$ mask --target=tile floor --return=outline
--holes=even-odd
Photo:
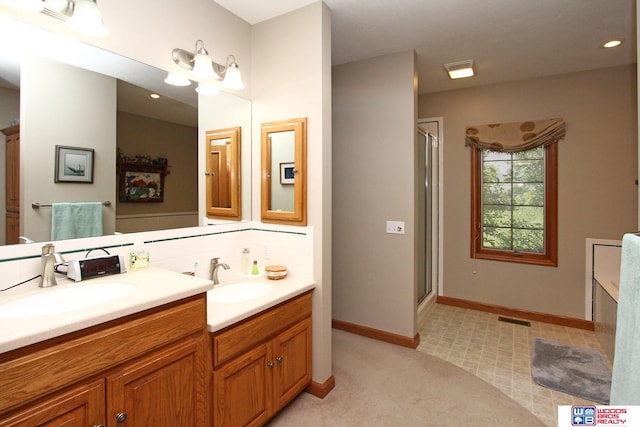
[[[557,426],[557,405],[591,404],[593,403],[576,397],[542,387],[532,381],[530,370],[532,340],[538,337],[582,347],[592,348],[603,352],[594,332],[532,321],[530,327],[499,321],[499,315],[435,303],[429,310],[420,328],[420,343],[418,350],[448,361],[463,368],[482,379],[492,384],[530,411],[548,426]]]

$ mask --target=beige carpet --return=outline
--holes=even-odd
[[[268,426],[334,426],[475,426],[545,426],[528,411],[494,387],[453,364],[417,351],[385,343],[333,329],[333,371],[336,381],[336,388],[324,399],[319,399],[306,393],[302,394],[271,421]]]

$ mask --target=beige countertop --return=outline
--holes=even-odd
[[[148,269],[128,272],[89,280],[76,283],[68,279],[57,276],[58,286],[49,288],[29,287],[23,291],[12,290],[10,296],[0,296],[0,305],[5,304],[17,299],[34,294],[43,294],[59,290],[107,281],[134,283],[136,288],[133,292],[104,303],[62,313],[28,317],[0,317],[0,354],[5,352],[122,317],[205,292],[212,288],[212,282],[206,279],[194,277],[154,267]]]
[[[619,297],[619,277],[613,277],[602,274],[600,274],[595,277],[596,280],[605,291],[617,302]]]
[[[216,285],[214,289],[208,292],[209,295],[226,286],[232,286],[237,283],[242,282],[256,282],[266,284],[272,288],[270,292],[262,296],[244,301],[229,303],[230,302],[218,303],[213,302],[208,297],[207,310],[207,320],[209,332],[215,332],[303,293],[315,288],[315,283],[312,279],[300,277],[290,274],[283,279],[277,280],[270,280],[263,276],[256,278],[252,278],[248,276],[242,277],[238,276],[219,285]]]

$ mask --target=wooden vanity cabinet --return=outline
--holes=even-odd
[[[148,311],[142,315],[128,316],[125,321],[115,321],[72,334],[68,338],[45,345],[37,345],[33,351],[14,351],[15,357],[0,356],[0,427],[15,426],[121,426],[188,427],[206,425],[207,411],[206,338],[206,295],[200,295]]]
[[[105,420],[105,389],[103,380],[98,380],[72,388],[65,392],[58,393],[38,404],[33,405],[7,418],[0,419],[0,426],[22,427],[49,426],[83,427],[96,425],[96,420]]]
[[[311,383],[311,293],[308,292],[221,331],[211,334],[213,349],[213,426],[259,426],[264,424]]]

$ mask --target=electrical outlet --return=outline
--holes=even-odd
[[[387,221],[386,224],[386,232],[390,234],[405,234],[405,225],[404,221]]]

